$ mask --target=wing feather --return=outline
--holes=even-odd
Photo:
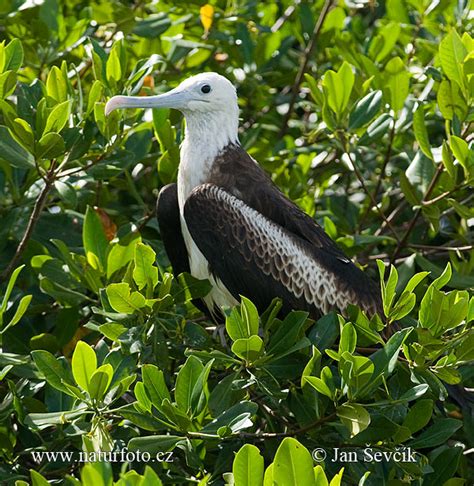
[[[379,304],[372,282],[355,266],[340,259],[339,255],[313,244],[267,217],[221,187],[211,184],[204,184],[195,188],[187,200],[184,209],[184,217],[191,236],[209,263],[211,273],[219,278],[236,299],[242,294],[252,299],[260,309],[266,308],[274,297],[281,297],[285,305],[285,310],[296,309],[308,310],[312,316],[316,317],[333,309],[343,310],[350,303],[358,304],[370,313],[375,312]]]

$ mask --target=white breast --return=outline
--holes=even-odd
[[[189,259],[190,269],[191,275],[199,279],[208,279],[212,286],[210,293],[203,299],[212,314],[214,311],[214,306],[221,308],[226,308],[234,306],[238,303],[222,282],[222,281],[210,274],[208,262],[192,238],[187,227],[184,217],[184,205],[192,190],[199,185],[204,183],[208,180],[213,161],[217,153],[215,150],[206,150],[196,151],[196,147],[193,147],[193,153],[190,152],[189,144],[186,144],[186,138],[181,147],[181,160],[178,172],[178,201],[180,212],[181,228]]]

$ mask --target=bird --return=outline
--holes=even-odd
[[[240,303],[241,296],[248,297],[262,313],[276,297],[281,299],[283,313],[298,310],[307,311],[311,318],[317,319],[333,310],[345,314],[350,303],[359,306],[367,315],[382,314],[380,292],[376,283],[351,261],[316,221],[285,196],[268,175],[240,144],[238,135],[239,123],[239,109],[236,88],[225,76],[212,72],[204,72],[188,78],[170,91],[155,96],[113,96],[105,106],[106,116],[116,109],[167,108],[181,111],[185,119],[185,135],[181,145],[177,181],[162,188],[157,200],[157,216],[162,239],[174,273],[188,272],[195,278],[209,280],[212,288],[203,301],[211,316],[215,316]]]

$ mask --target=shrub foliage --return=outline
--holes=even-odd
[[[473,182],[474,60],[473,20],[468,1],[387,0],[383,1],[233,1],[145,2],[46,0],[42,3],[8,0],[0,6],[0,228],[2,299],[0,314],[0,483],[13,484],[129,485],[190,484],[268,485],[413,484],[454,486],[473,483],[469,452],[474,446],[474,406],[465,389],[473,386],[474,320]],[[345,317],[331,313],[313,323],[301,310],[280,316],[278,299],[261,316],[247,297],[227,314],[225,331],[206,319],[190,302],[207,294],[210,285],[187,274],[172,276],[154,215],[155,198],[161,186],[176,180],[184,122],[178,112],[115,111],[106,120],[103,107],[114,94],[151,94],[169,89],[189,75],[210,69],[228,76],[237,87],[242,118],[240,140],[286,194],[318,221],[345,252],[381,282],[384,316],[369,319],[354,306]],[[74,458],[42,456],[37,452],[70,452]],[[414,460],[396,460],[395,452],[414,451]],[[387,339],[382,330],[396,321],[399,330]],[[335,457],[337,452],[358,454],[357,462]],[[101,454],[134,453],[97,462]]]

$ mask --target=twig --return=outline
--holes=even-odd
[[[398,255],[403,247],[405,246],[409,236],[411,233],[418,219],[421,214],[422,210],[423,201],[426,201],[431,194],[443,170],[443,164],[439,164],[435,173],[423,198],[422,203],[416,211],[414,216],[410,222],[407,229],[398,244],[391,259],[391,261],[395,260]]]
[[[434,246],[419,244],[409,244],[410,247],[420,249],[426,250],[441,251],[469,251],[473,249],[474,249],[474,245],[456,246]]]
[[[378,177],[377,181],[376,186],[373,193],[373,200],[377,201],[376,200],[385,174],[386,168],[391,158],[392,153],[393,143],[395,132],[396,121],[394,118],[392,121],[392,125],[389,136],[389,140],[387,149],[381,171]],[[359,228],[365,219],[373,206],[368,206],[361,219],[359,223]]]
[[[297,6],[301,3],[301,0],[295,0],[293,4],[288,7],[284,12],[282,16],[278,18],[271,28],[271,32],[273,33],[277,32],[294,12],[295,11]]]
[[[346,140],[343,134],[340,134],[340,141],[344,147],[344,151],[348,158],[350,162],[354,172],[360,183],[363,190],[369,197],[373,205],[376,209],[384,221],[391,231],[394,237],[398,243],[399,238],[396,232],[391,223],[387,218],[382,210],[378,205],[375,200],[373,195],[368,189],[355,161],[352,158],[349,149],[348,149]]]
[[[280,432],[273,432],[251,433],[242,432],[238,435],[243,438],[250,439],[262,440],[272,438],[279,438],[290,437],[300,435],[305,433],[337,417],[336,413],[332,413],[332,414],[317,420],[306,426],[292,431]]]
[[[400,203],[387,217],[387,221],[391,223],[401,211],[404,207],[406,205],[406,201],[404,198]],[[385,221],[383,221],[381,225],[373,235],[378,236],[382,234],[384,229],[387,225]]]
[[[4,271],[0,274],[0,282],[8,279],[16,266],[25,249],[28,242],[37,223],[49,193],[53,185],[55,178],[54,169],[55,163],[54,159],[52,162],[46,178],[44,179],[45,183],[37,198],[24,233],[12,259]]]
[[[424,206],[428,206],[432,204],[434,204],[456,192],[469,186],[471,182],[464,183],[463,181],[463,183],[456,186],[452,189],[448,191],[446,191],[439,195],[431,199],[422,202],[423,207]]]
[[[308,43],[305,49],[301,63],[293,85],[290,100],[288,105],[288,109],[284,117],[281,129],[279,133],[280,138],[286,134],[288,127],[288,123],[292,113],[306,69],[310,58],[316,45],[316,42],[325,19],[332,5],[333,0],[326,0],[323,6]]]
[[[89,164],[88,165],[70,169],[59,173],[57,177],[58,179],[78,173],[82,171],[86,171],[100,162],[108,155],[109,155],[109,152],[103,152],[98,156]]]
[[[291,437],[303,434],[337,417],[336,413],[332,413],[332,414],[317,420],[306,426],[292,431],[280,432],[259,432],[261,433],[240,432],[239,434],[227,437],[224,439],[233,439],[240,438],[248,440],[263,440],[273,438],[278,438]],[[219,439],[219,435],[197,432],[188,432],[186,436],[193,438],[198,438]]]

